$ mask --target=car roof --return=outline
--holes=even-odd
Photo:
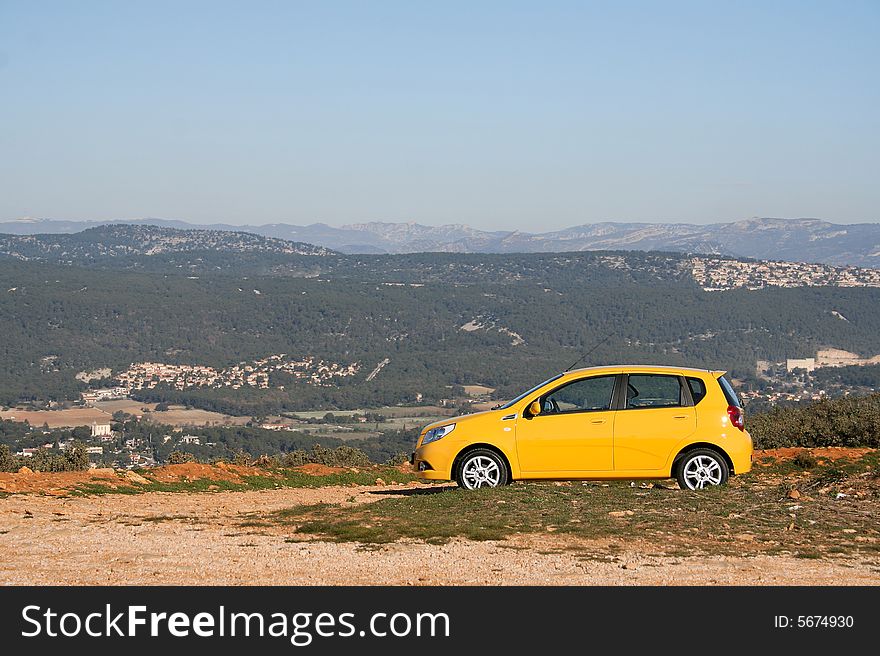
[[[593,372],[597,373],[606,372],[612,373],[631,372],[689,373],[710,374],[718,377],[727,372],[721,370],[715,371],[704,368],[684,367],[665,365],[646,365],[625,364],[621,365],[602,365],[570,370],[562,373],[565,375],[576,373],[586,373]]]

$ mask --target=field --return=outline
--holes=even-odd
[[[483,396],[491,394],[495,391],[495,388],[490,387],[482,385],[464,385],[463,388],[466,394],[470,396]]]
[[[110,414],[119,411],[134,415],[142,415],[145,408],[150,410],[152,414],[144,414],[146,418],[155,422],[176,426],[202,426],[243,425],[250,421],[251,417],[236,417],[200,409],[191,408],[187,409],[183,406],[171,405],[167,411],[155,412],[156,403],[143,403],[132,400],[118,400],[95,403],[95,406]]]
[[[374,408],[359,409],[353,410],[331,411],[335,416],[349,416],[371,412],[382,415],[390,419],[417,419],[423,423],[445,416],[450,416],[456,413],[451,409],[433,405],[424,405],[420,406],[385,406]],[[293,413],[300,417],[307,418],[323,418],[329,411],[322,410],[320,411],[304,411]]]
[[[33,426],[42,426],[46,424],[51,428],[58,428],[82,426],[89,426],[93,423],[110,423],[113,413],[120,411],[134,415],[142,415],[156,422],[176,426],[245,425],[252,417],[236,417],[199,409],[187,409],[182,406],[170,406],[168,411],[153,413],[156,404],[146,403],[125,399],[119,400],[97,402],[93,406],[72,408],[60,410],[43,410],[39,411],[15,409],[0,412],[0,418],[18,421],[27,421]],[[149,415],[144,413],[145,408],[151,411]]]
[[[366,411],[382,415],[387,419],[377,426],[373,423],[336,424],[332,423],[312,424],[301,423],[292,427],[293,430],[311,433],[316,433],[344,440],[355,440],[376,437],[383,431],[413,429],[456,414],[455,410],[432,405],[423,406],[387,406],[371,409],[363,409],[344,411],[332,411],[333,416],[341,416],[363,415]],[[294,413],[298,417],[305,418],[322,419],[328,411],[307,411]]]
[[[50,583],[61,584],[550,584],[774,584],[785,585],[880,584],[880,452],[866,449],[787,449],[757,453],[754,472],[734,478],[727,487],[696,493],[678,490],[674,483],[578,482],[517,483],[502,489],[463,492],[450,485],[427,485],[411,481],[411,475],[393,468],[341,469],[314,465],[294,470],[267,470],[254,467],[179,465],[127,474],[106,470],[65,474],[0,474],[0,547],[7,555],[0,567],[0,584]]]
[[[27,421],[33,426],[41,427],[45,424],[52,428],[61,428],[81,426],[88,426],[94,423],[108,423],[111,419],[111,415],[104,411],[97,408],[86,407],[61,410],[35,411],[15,409],[0,412],[0,418],[22,422]]]

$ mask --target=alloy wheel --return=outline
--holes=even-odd
[[[501,479],[501,472],[497,463],[490,457],[481,455],[477,455],[467,460],[462,466],[461,477],[465,487],[468,489],[474,489],[484,487],[497,487]]]
[[[684,481],[687,487],[692,490],[703,489],[707,486],[721,485],[723,474],[721,464],[714,458],[708,455],[701,454],[692,457],[685,464],[683,468],[683,475]]]

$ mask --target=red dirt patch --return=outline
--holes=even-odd
[[[136,483],[123,477],[125,472],[106,467],[82,471],[68,472],[37,472],[15,473],[0,472],[0,492],[13,493],[43,493],[53,495],[63,495],[83,484],[99,484],[114,488],[131,487]],[[221,463],[214,465],[195,463],[185,463],[159,467],[142,472],[143,477],[154,482],[169,483],[206,479],[238,483],[243,481],[243,476],[272,475],[264,469]]]
[[[309,463],[294,468],[296,471],[315,476],[321,476],[342,473],[349,470],[348,468],[342,467],[336,467],[328,466],[316,463]]]
[[[54,473],[25,471],[18,473],[0,472],[0,492],[11,493],[41,493],[53,495],[64,495],[84,484],[98,484],[113,488],[125,488],[134,486],[138,482],[124,478],[125,471],[118,471],[111,468],[100,468],[83,471]],[[247,476],[276,476],[275,472],[264,468],[219,462],[214,465],[192,462],[158,467],[143,471],[139,474],[151,482],[166,483],[186,482],[202,479],[235,483],[244,483]],[[345,467],[332,467],[319,464],[307,464],[293,469],[308,475],[321,476],[342,473],[353,469]]]
[[[0,472],[0,491],[10,493],[43,493],[51,495],[63,495],[79,485],[89,483],[97,483],[113,487],[130,487],[132,483],[118,475],[116,471],[110,468],[99,468],[84,471],[66,472],[46,472],[14,473]]]
[[[154,468],[144,472],[147,477],[155,481],[164,483],[202,479],[220,480],[234,482],[240,482],[243,476],[268,475],[268,471],[252,467],[220,463],[213,465],[193,462],[165,466]]]

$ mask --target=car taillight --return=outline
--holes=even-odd
[[[740,430],[744,430],[744,417],[743,410],[736,406],[730,405],[727,409],[728,415],[732,424]]]

